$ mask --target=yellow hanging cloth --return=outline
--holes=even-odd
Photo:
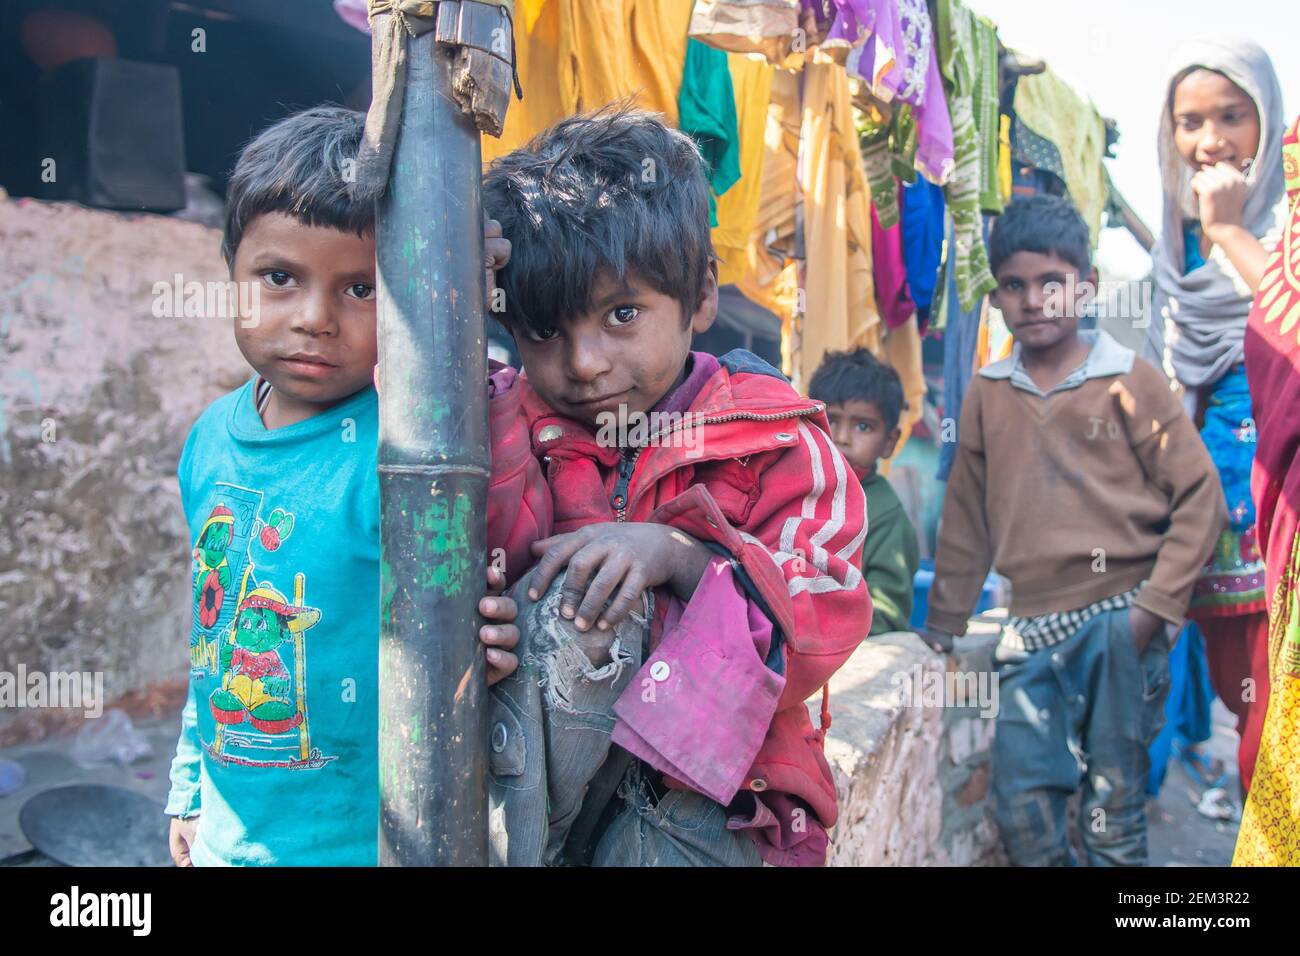
[[[774,68],[764,61],[738,54],[728,54],[728,62],[733,84],[738,123],[741,178],[717,200],[718,225],[712,233],[715,250],[719,258],[719,284],[740,283],[749,273],[747,247],[757,219],[762,186],[765,151],[765,135]]]
[[[511,105],[501,138],[483,138],[484,163],[524,145],[529,139],[564,118],[629,96],[642,108],[663,113],[670,125],[677,126],[677,103],[685,57],[691,0],[521,0],[522,15],[516,22],[516,53],[524,99]]]
[[[1010,133],[1012,120],[1010,115],[1000,113],[1000,126],[998,156],[998,174],[999,192],[1004,205],[1010,202],[1012,198],[1012,178]]]
[[[846,70],[818,56],[804,66],[801,153],[806,261],[805,292],[806,309],[802,333],[799,383],[805,387],[827,351],[863,345],[879,355],[882,324],[875,303],[872,273],[870,196],[860,154]]]
[[[798,76],[786,70],[775,70],[772,75],[763,141],[763,154],[756,212],[746,251],[746,270],[736,283],[746,296],[781,317],[783,324],[783,345],[789,345],[790,326],[799,303],[799,283],[793,256],[798,184],[796,170],[800,131]],[[743,186],[745,177],[741,179],[728,194]],[[792,371],[787,363],[783,368],[787,375]]]
[[[1055,144],[1060,154],[1070,198],[1089,227],[1095,248],[1108,193],[1102,159],[1105,151],[1105,127],[1103,121],[1091,103],[1084,100],[1056,74],[1048,69],[1041,74],[1021,76],[1017,84],[1014,100],[1015,113],[1031,130]]]

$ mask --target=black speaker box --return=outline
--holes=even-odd
[[[185,160],[179,71],[173,66],[104,58],[75,60],[47,73],[40,79],[39,110],[41,181],[39,195],[44,199],[77,201],[86,205],[107,209],[168,212],[185,207]]]

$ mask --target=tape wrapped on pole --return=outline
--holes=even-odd
[[[351,186],[352,196],[363,201],[376,201],[386,190],[396,138],[401,119],[408,60],[408,39],[421,36],[437,28],[439,0],[369,0],[367,13],[372,33],[372,100],[366,119],[363,139],[359,151],[356,174]],[[513,31],[514,0],[462,0],[502,9],[511,33],[511,70],[516,95],[522,98],[516,70]],[[377,17],[386,17],[379,29],[376,23]]]

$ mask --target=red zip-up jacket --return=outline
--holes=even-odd
[[[700,429],[693,444],[665,442],[624,457],[619,448],[599,442],[590,426],[555,414],[520,376],[502,368],[494,374],[491,408],[493,468],[488,514],[490,542],[504,550],[508,575],[513,582],[535,562],[528,549],[533,540],[598,522],[649,521],[670,525],[730,556],[737,581],[772,624],[774,649],[766,663],[784,678],[773,717],[751,767],[725,791],[707,794],[726,805],[742,787],[754,793],[766,822],[780,829],[775,843],[750,830],[768,862],[808,863],[808,853],[790,849],[800,842],[796,797],[809,807],[822,827],[832,827],[838,815],[834,787],[822,750],[824,729],[814,729],[805,704],[853,652],[870,630],[871,602],[859,565],[866,532],[865,497],[850,467],[829,437],[823,404],[800,397],[777,370],[746,351],[729,352],[689,406],[687,422]],[[652,648],[661,635],[666,601],[659,601]],[[824,862],[823,837],[814,862]],[[728,688],[716,687],[713,696],[723,698]],[[669,774],[668,785],[686,786]],[[641,687],[640,674],[629,690]]]

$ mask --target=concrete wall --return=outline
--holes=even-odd
[[[108,700],[185,673],[189,611],[186,584],[189,544],[179,505],[175,467],[189,427],[205,406],[250,374],[234,344],[229,320],[154,317],[153,286],[180,273],[187,282],[227,279],[216,230],[160,216],[132,216],[28,200],[8,200],[0,191],[0,623],[0,671],[102,670]],[[0,710],[0,726],[32,712]]]
[[[824,750],[835,780],[841,816],[832,833],[831,866],[999,865],[1005,862],[989,809],[990,751],[994,722],[974,700],[962,707],[929,696],[926,689],[947,685],[946,671],[972,676],[991,688],[992,649],[997,639],[997,626],[976,626],[948,660],[926,648],[914,633],[885,634],[865,642],[830,682],[832,722]],[[820,695],[808,703],[816,723]]]

